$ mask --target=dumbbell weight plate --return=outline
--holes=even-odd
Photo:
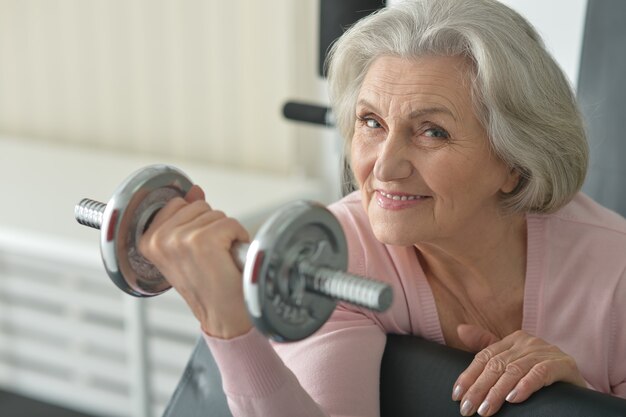
[[[310,291],[304,291],[305,278],[298,273],[297,263],[299,259],[305,259],[311,264],[344,271],[347,266],[347,246],[342,229],[335,217],[324,207],[316,203],[299,201],[281,209],[266,221],[256,235],[248,251],[244,271],[244,294],[250,315],[256,327],[265,334],[278,341],[294,341],[308,337],[325,323],[334,310],[336,303],[333,299]]]
[[[101,237],[101,251],[105,269],[112,280],[121,290],[138,297],[148,297],[158,295],[171,287],[159,271],[139,253],[137,246],[140,238],[158,210],[162,208],[172,198],[185,196],[193,184],[186,175],[175,168],[165,165],[152,165],[136,172],[127,178],[117,189],[104,210]]]

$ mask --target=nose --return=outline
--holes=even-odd
[[[407,139],[400,134],[394,133],[390,133],[382,144],[374,166],[374,174],[377,179],[384,182],[401,180],[407,178],[412,174],[414,169],[409,157],[409,150],[407,144]]]

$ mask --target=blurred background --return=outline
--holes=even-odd
[[[66,409],[61,415],[70,416],[70,409],[89,416],[159,417],[177,384],[199,332],[198,326],[175,293],[141,301],[120,292],[108,279],[100,261],[97,232],[74,224],[73,205],[85,196],[106,201],[122,179],[145,164],[160,162],[176,164],[203,186],[212,205],[241,220],[252,232],[275,207],[301,197],[328,203],[340,197],[341,140],[331,128],[292,122],[282,116],[282,107],[289,99],[327,106],[324,78],[319,75],[320,0],[0,0],[0,171],[4,191],[0,211],[0,391],[0,416],[19,416],[12,393]],[[506,0],[536,26],[575,87],[577,82],[587,0]]]

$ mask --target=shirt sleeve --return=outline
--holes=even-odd
[[[379,397],[380,367],[386,340],[386,332],[376,315],[358,308],[340,303],[326,323],[316,333],[301,341],[289,343],[272,343],[254,329],[247,334],[231,340],[221,340],[204,335],[220,370],[224,389],[231,411],[235,417],[271,416],[276,417],[330,417],[380,417]],[[349,271],[358,274],[364,274],[365,256],[351,211],[360,207],[360,202],[350,198],[330,207],[346,232],[350,257]]]
[[[368,317],[357,310],[351,310],[340,305],[329,320],[318,332],[302,341],[282,344],[272,344],[255,329],[240,337],[229,340],[223,340],[204,335],[221,372],[224,390],[234,417],[272,416],[277,417],[342,416],[379,417],[379,390],[380,366],[386,338],[382,329]]]

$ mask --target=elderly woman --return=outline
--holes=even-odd
[[[346,138],[356,191],[330,207],[347,232],[351,272],[387,281],[394,288],[395,300],[389,312],[377,313],[341,304],[320,331],[302,342],[273,346],[252,327],[243,301],[241,275],[228,253],[233,242],[250,239],[239,223],[210,208],[197,186],[183,199],[174,200],[160,212],[140,246],[186,300],[198,320],[222,373],[224,387],[234,416],[379,416],[379,369],[387,333],[411,334],[477,353],[475,359],[450,388],[451,399],[459,402],[460,415],[494,415],[505,402],[520,403],[542,387],[562,380],[626,398],[626,220],[579,193],[587,165],[587,143],[574,97],[568,83],[530,25],[514,11],[493,0],[423,0],[389,7],[358,22],[340,38],[331,51],[329,81],[333,108],[341,134]]]

